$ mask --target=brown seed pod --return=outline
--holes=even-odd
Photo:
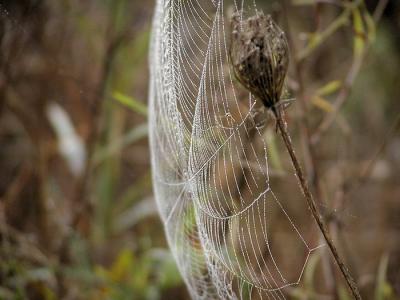
[[[273,21],[270,15],[258,14],[243,21],[237,13],[232,18],[232,28],[230,54],[231,63],[232,63],[235,75],[239,82],[254,95],[262,101],[265,106],[275,112],[275,108],[280,99],[289,62],[289,53],[288,44],[284,32]]]

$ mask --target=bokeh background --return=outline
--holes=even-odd
[[[154,1],[118,0],[0,0],[0,299],[189,299],[186,289],[168,249],[152,192],[149,147],[147,139],[148,55]],[[377,27],[375,39],[368,48],[359,73],[349,92],[348,98],[332,129],[321,140],[318,156],[324,201],[319,202],[321,210],[330,224],[339,247],[356,278],[366,299],[399,299],[400,291],[400,48],[400,1],[390,0]],[[311,53],[304,63],[304,79],[312,108],[311,128],[331,109],[329,102],[341,90],[337,80],[343,80],[353,56],[354,28],[350,15],[348,23],[332,33],[323,45]],[[286,15],[290,22],[292,36],[298,47],[303,47],[311,37],[308,33],[327,27],[341,13],[340,1],[313,1],[294,1]],[[323,270],[323,260],[315,261],[305,274],[305,284],[289,291],[289,299],[349,299],[339,273],[335,275],[333,288],[321,282],[318,274]],[[291,172],[283,157],[287,155],[278,141],[271,166],[274,182],[280,199],[285,199],[286,185],[285,174]],[[281,1],[258,1],[283,22]],[[370,0],[365,2],[367,11],[373,13],[379,1]],[[296,90],[296,79],[292,75],[289,89]],[[297,141],[300,153],[302,141]]]

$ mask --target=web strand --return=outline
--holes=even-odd
[[[150,57],[151,67],[150,100],[150,136],[155,196],[170,247],[183,278],[193,299],[285,299],[285,288],[299,284],[310,256],[320,246],[314,246],[305,236],[302,227],[288,209],[284,199],[280,200],[274,192],[269,178],[268,145],[264,131],[256,126],[255,114],[257,102],[254,97],[243,91],[235,80],[229,65],[229,46],[230,34],[228,10],[231,6],[243,17],[243,11],[249,9],[258,14],[256,0],[158,0],[153,23],[153,31]],[[298,251],[288,273],[287,263],[293,258],[286,254],[291,246]],[[290,241],[290,246],[282,246],[280,232],[285,234],[285,241]],[[289,189],[297,189],[295,184]]]

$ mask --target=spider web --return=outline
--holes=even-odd
[[[258,14],[255,0],[158,0],[155,11],[150,59],[151,78],[150,83],[150,137],[155,198],[157,202],[169,244],[183,278],[193,299],[285,299],[283,288],[299,284],[310,255],[318,248],[304,238],[284,204],[280,202],[270,187],[270,178],[268,168],[268,145],[263,130],[257,126],[257,101],[240,87],[234,79],[228,64],[230,27],[226,15],[246,9]],[[277,235],[276,232],[284,232],[285,236]]]

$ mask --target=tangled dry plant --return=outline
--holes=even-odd
[[[255,1],[189,1],[159,0],[157,4],[150,57],[151,61],[150,112],[149,116],[153,177],[155,196],[170,246],[192,298],[197,299],[235,299],[240,298],[285,299],[286,291],[291,293],[300,282],[313,252],[321,247],[320,242],[328,245],[355,298],[361,299],[357,286],[335,247],[316,203],[324,200],[308,121],[310,109],[303,81],[299,58],[288,28],[288,39],[270,17],[261,14]],[[302,209],[307,210],[307,206],[287,199],[299,196],[296,192],[284,194],[287,202],[281,202],[272,190],[269,169],[269,160],[274,154],[274,143],[271,139],[265,116],[259,111],[269,111],[276,120],[276,129],[280,131],[300,186],[313,217],[299,213]],[[296,80],[288,81],[291,90],[295,91],[301,105],[300,137],[304,147],[304,173],[294,150],[285,119],[284,83],[289,64],[289,47],[296,60],[294,67]],[[342,7],[347,19],[352,15],[368,20],[369,15],[358,1]],[[336,275],[329,262],[323,265],[326,287],[336,295]],[[321,33],[323,39],[317,39],[305,47],[313,50],[343,23],[339,21]],[[315,234],[303,235],[306,227],[312,225],[324,238],[317,242]],[[231,30],[226,24],[226,16],[232,16],[228,3],[234,11]],[[244,12],[254,11],[254,16],[244,19]],[[307,183],[305,172],[308,176],[311,187]],[[326,253],[320,255],[327,262]],[[283,180],[284,188],[290,188]],[[237,81],[246,88],[239,87]],[[334,237],[335,232],[329,227]]]
[[[239,15],[235,15],[232,22],[233,24],[231,53],[231,58],[236,77],[239,81],[265,105],[267,109],[272,111],[276,119],[277,124],[292,162],[295,171],[302,190],[312,215],[321,231],[327,244],[345,279],[355,299],[362,299],[357,286],[348,269],[338,252],[330,236],[327,228],[319,211],[311,193],[304,173],[294,150],[284,117],[284,111],[280,102],[283,84],[287,73],[289,61],[289,53],[288,44],[284,32],[275,24],[270,16],[260,13],[255,16],[251,17],[246,20],[241,21]]]

